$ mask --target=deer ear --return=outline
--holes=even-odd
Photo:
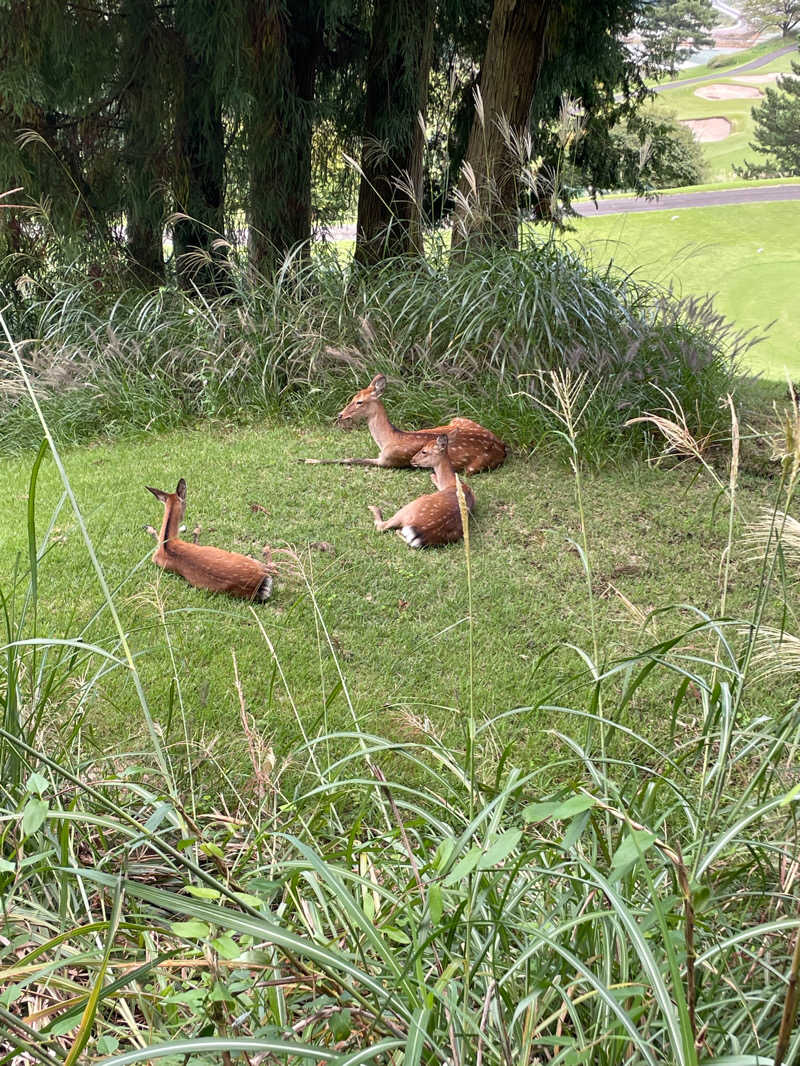
[[[371,382],[370,386],[376,396],[382,395],[386,387],[387,381],[384,375],[379,374]]]
[[[161,490],[149,486],[145,486],[147,490],[153,494],[160,502],[165,503],[167,502],[167,494]]]
[[[439,451],[446,451],[448,446],[448,438],[446,434],[439,434],[436,439],[436,446]]]
[[[181,501],[185,503],[187,490],[185,479],[181,478],[178,483],[176,489],[176,494]]]

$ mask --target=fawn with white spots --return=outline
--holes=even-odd
[[[155,563],[164,569],[178,573],[192,586],[249,600],[262,602],[268,599],[272,591],[273,580],[267,565],[249,557],[214,547],[203,546],[180,539],[179,533],[186,506],[186,481],[181,477],[173,494],[147,486],[148,490],[164,505],[164,515],[160,534],[150,525],[145,529],[158,540],[158,547],[152,558]]]
[[[388,520],[384,521],[380,509],[373,506],[369,507],[375,519],[375,528],[381,532],[391,529],[398,530],[409,546],[417,548],[447,544],[463,538],[462,518],[457,495],[455,471],[449,457],[448,435],[440,434],[421,448],[410,460],[412,467],[433,468],[432,479],[438,491],[434,493],[421,496],[399,510]],[[466,505],[470,513],[474,510],[475,498],[469,486],[461,482]]]
[[[412,459],[424,445],[441,434],[446,434],[449,442],[448,449],[453,468],[468,475],[495,468],[503,463],[508,451],[507,446],[492,433],[470,419],[454,418],[448,425],[413,431],[399,430],[391,424],[381,399],[387,383],[384,375],[377,375],[366,389],[360,390],[340,413],[337,420],[339,425],[353,424],[366,419],[370,433],[380,449],[378,458],[352,458],[332,460],[304,459],[305,463],[358,465],[397,468],[412,465]]]

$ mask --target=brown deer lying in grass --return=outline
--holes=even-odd
[[[433,468],[432,478],[438,492],[421,496],[399,510],[388,520],[384,521],[380,509],[373,506],[369,507],[375,519],[375,528],[381,532],[391,529],[398,530],[409,546],[416,548],[442,545],[460,540],[463,536],[462,518],[457,495],[455,473],[449,457],[448,435],[440,434],[421,448],[410,460],[412,467]],[[469,486],[462,482],[462,487],[467,507],[470,513],[474,510],[475,498]]]
[[[163,569],[176,572],[195,587],[228,594],[235,597],[262,602],[268,599],[272,591],[273,579],[267,565],[249,557],[214,547],[198,545],[181,540],[179,534],[186,507],[186,481],[181,477],[173,494],[147,486],[148,490],[164,505],[164,515],[160,534],[150,525],[145,529],[159,541],[152,560]]]
[[[412,431],[399,430],[391,424],[381,399],[387,383],[384,375],[377,375],[368,387],[358,392],[338,416],[338,425],[352,424],[366,419],[370,433],[380,449],[378,458],[352,458],[332,460],[305,459],[305,463],[326,464],[361,465],[398,468],[411,466],[411,460],[425,444],[441,434],[446,434],[449,442],[448,449],[453,468],[468,475],[495,468],[503,463],[508,451],[507,446],[492,433],[470,419],[454,418],[448,425]]]

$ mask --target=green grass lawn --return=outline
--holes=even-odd
[[[647,280],[673,286],[680,294],[716,293],[716,306],[741,328],[761,330],[774,320],[765,340],[747,354],[749,368],[779,381],[787,370],[793,377],[800,376],[800,249],[790,235],[800,230],[800,202],[681,209],[577,219],[570,240],[583,245],[597,266],[611,261]]]
[[[395,535],[375,532],[367,503],[393,509],[431,487],[420,472],[301,465],[296,458],[375,453],[367,434],[282,425],[231,431],[209,427],[69,451],[64,460],[138,663],[151,710],[170,742],[181,742],[181,701],[190,734],[227,759],[238,759],[243,748],[232,656],[236,655],[249,710],[281,758],[306,734],[354,726],[405,737],[422,718],[458,746],[469,702],[468,603],[463,547],[415,553]],[[571,476],[564,464],[539,456],[516,455],[499,471],[471,479],[478,500],[472,547],[475,656],[474,701],[480,720],[560,695],[567,678],[586,675],[577,654],[563,649],[537,669],[538,658],[559,643],[592,648],[585,577],[578,552],[579,524]],[[607,662],[687,624],[687,615],[662,618],[648,636],[640,633],[618,593],[642,610],[689,602],[712,613],[719,609],[719,558],[726,540],[726,518],[715,487],[688,468],[656,469],[639,463],[586,475],[586,502],[601,654]],[[273,600],[257,608],[193,589],[176,576],[162,573],[149,561],[153,546],[141,525],[159,520],[159,507],[144,485],[173,489],[180,475],[188,481],[187,529],[202,526],[201,542],[257,555],[263,544],[296,546],[320,609],[317,616],[303,579],[286,574],[277,581]],[[116,648],[116,637],[74,520],[65,505],[57,515],[39,575],[39,632]],[[122,667],[105,675],[83,707],[78,689],[69,697],[85,716],[83,744],[118,752],[137,748],[145,728]],[[30,457],[0,460],[0,573],[7,598],[12,573],[27,557],[26,516]],[[499,729],[498,742],[515,742],[516,760],[546,761],[553,741],[547,729],[566,726],[555,711],[532,710],[519,725]],[[62,493],[57,471],[49,459],[43,466],[36,498],[40,542]],[[628,712],[655,734],[665,725],[663,692],[641,690]],[[731,611],[748,610],[756,565],[735,552]],[[755,476],[745,478],[743,508],[752,514],[770,497],[770,482]],[[320,623],[324,620],[352,702],[351,712]],[[284,689],[259,622],[272,643],[289,687]],[[88,653],[78,673],[89,678],[101,662]]]

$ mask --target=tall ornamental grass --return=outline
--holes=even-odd
[[[624,423],[655,403],[659,389],[672,392],[688,413],[694,433],[704,434],[718,425],[718,399],[728,391],[742,351],[752,342],[719,317],[708,300],[683,299],[617,272],[592,270],[578,256],[555,243],[529,238],[522,249],[472,253],[463,264],[452,264],[443,250],[417,260],[393,260],[363,273],[325,247],[289,258],[273,282],[255,279],[231,267],[229,291],[215,299],[169,286],[153,292],[107,290],[109,283],[72,274],[59,277],[52,291],[32,284],[15,306],[14,331],[55,437],[63,443],[136,430],[162,429],[199,419],[252,420],[269,415],[332,414],[377,371],[389,376],[391,409],[404,421],[441,420],[451,409],[483,418],[511,441],[525,446],[558,441],[558,425],[533,398],[542,394],[544,375],[567,367],[594,389],[594,419],[581,428],[584,457],[596,460],[641,443],[647,432]],[[38,444],[39,424],[7,349],[0,356],[0,449],[15,449]]]

